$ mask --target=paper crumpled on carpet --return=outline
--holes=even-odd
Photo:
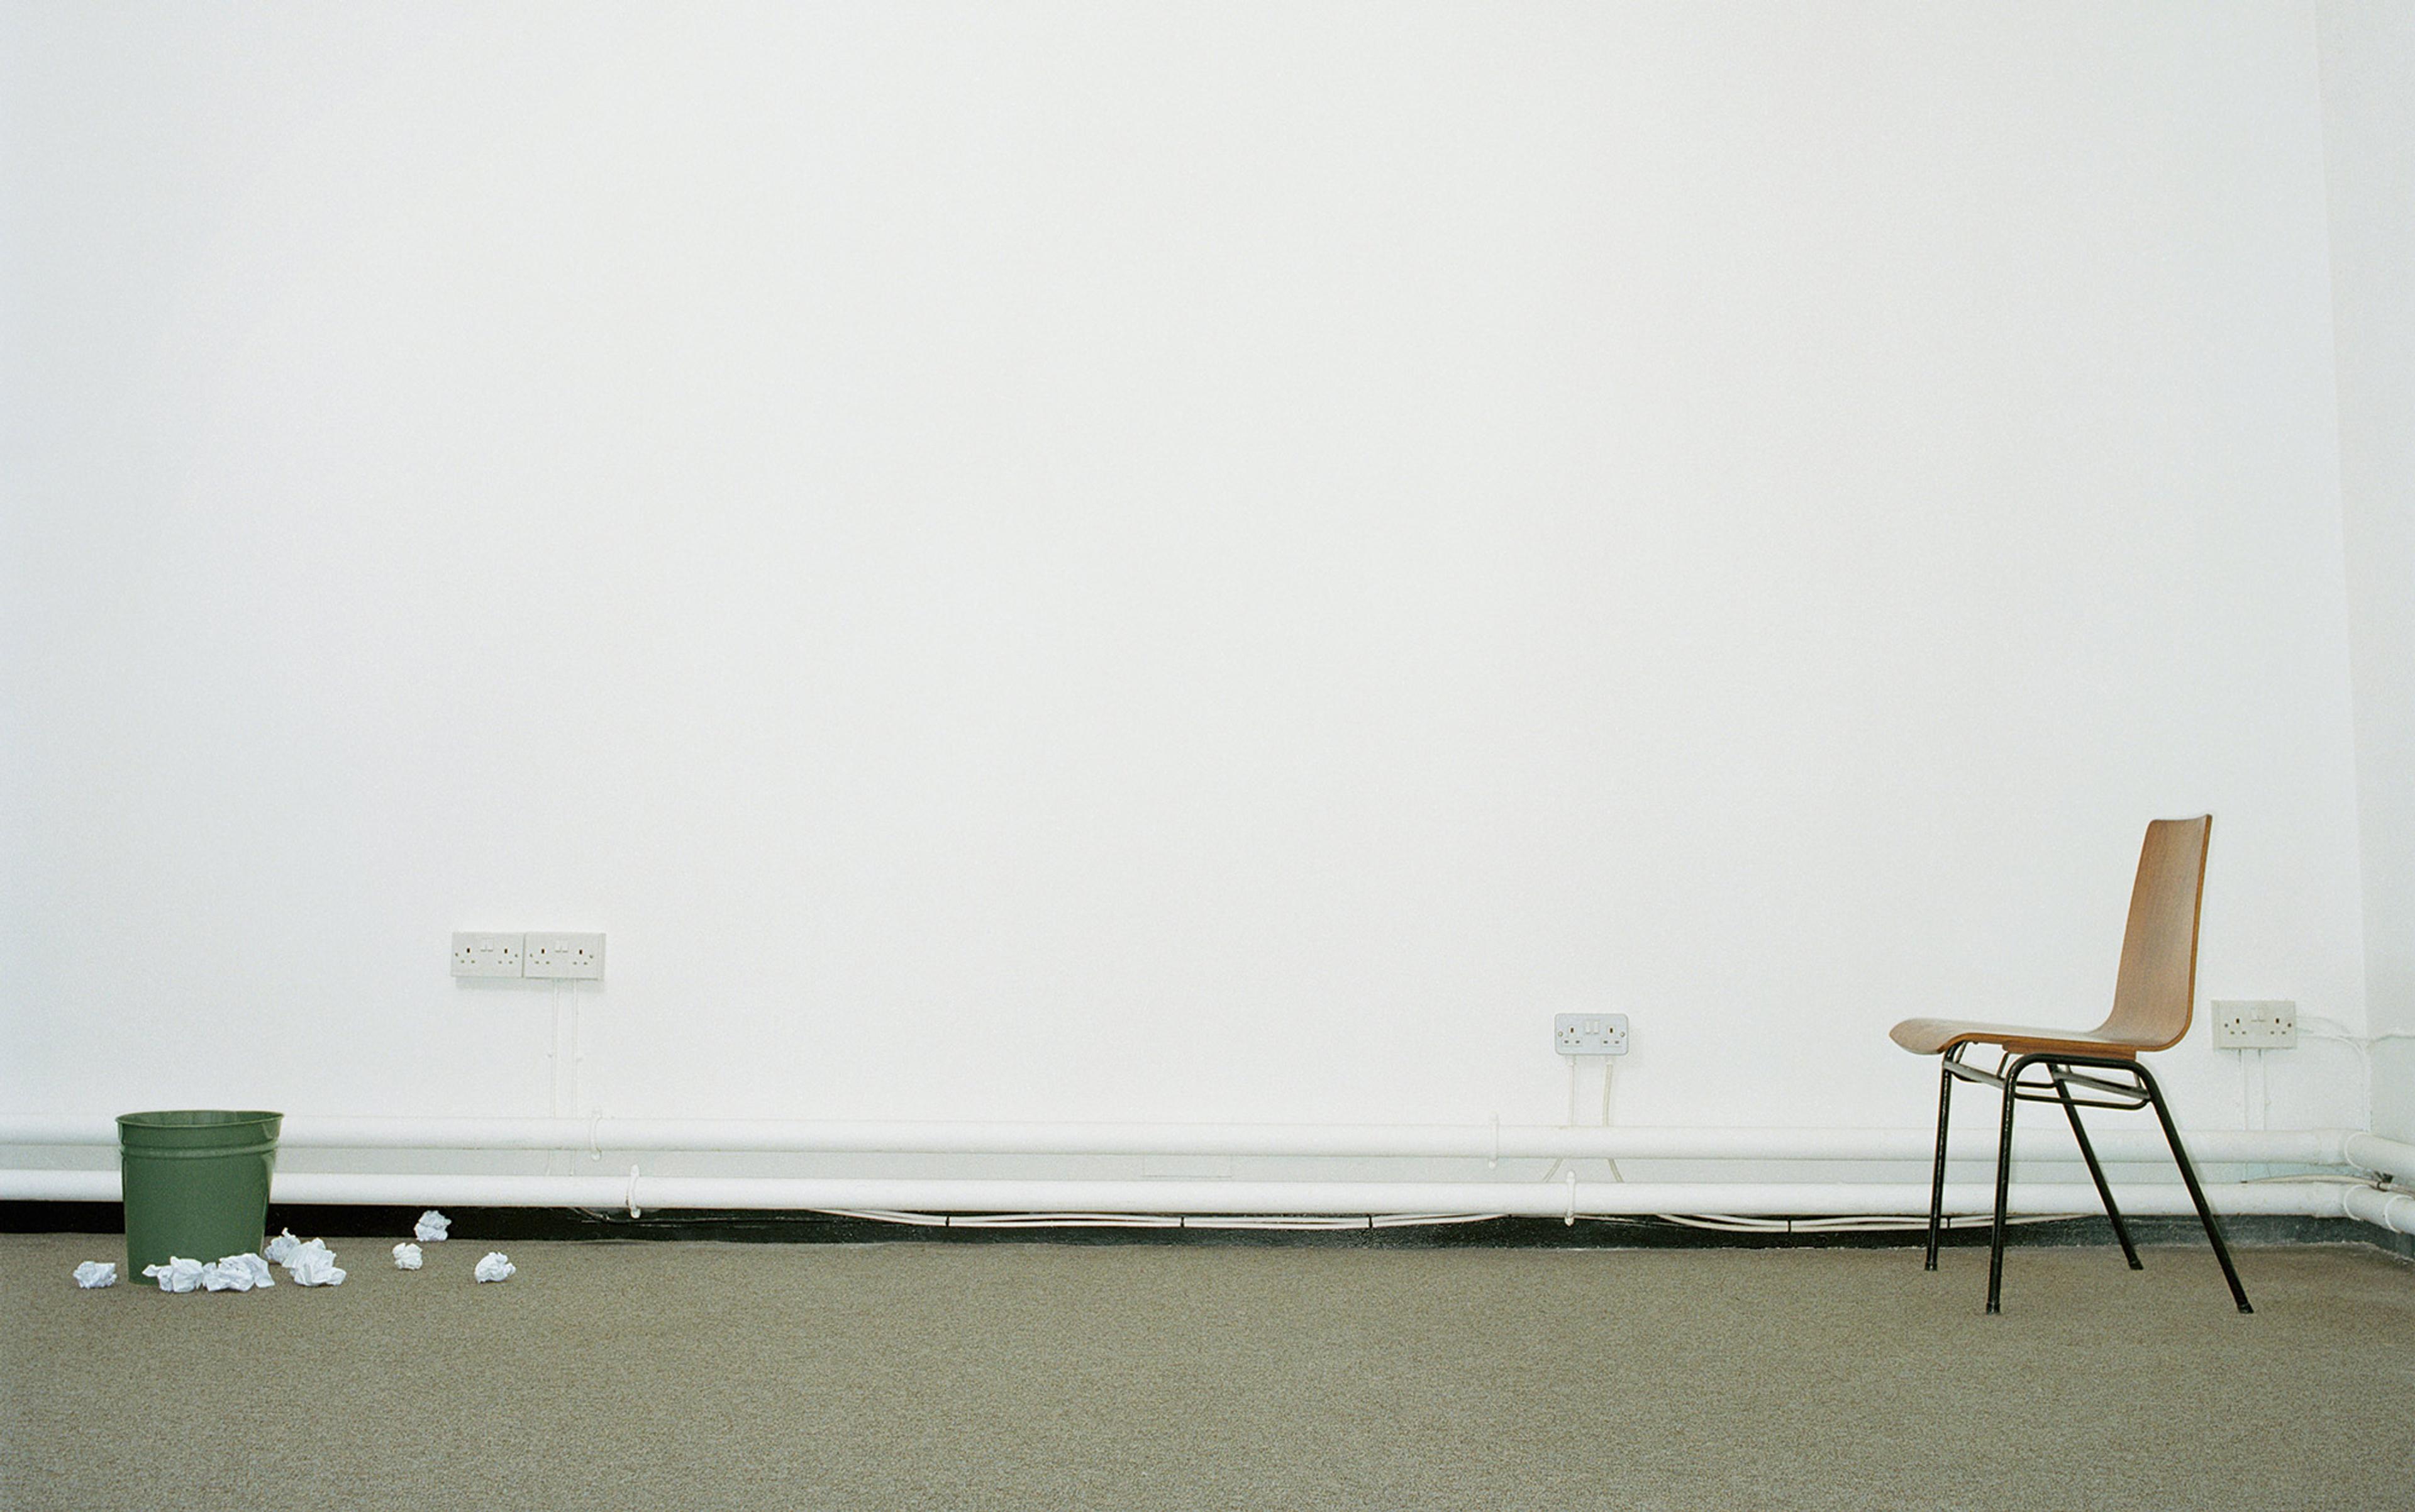
[[[302,1286],[340,1285],[348,1273],[334,1264],[334,1257],[322,1239],[314,1239],[292,1246],[283,1263],[292,1280]]]
[[[401,1242],[393,1247],[393,1255],[397,1268],[406,1270],[416,1270],[423,1267],[423,1252],[419,1245],[409,1242]]]
[[[156,1280],[161,1291],[172,1293],[189,1293],[200,1287],[203,1267],[202,1262],[172,1256],[166,1264],[144,1266],[142,1275]]]
[[[515,1274],[517,1268],[502,1252],[489,1252],[478,1262],[474,1271],[474,1279],[480,1282],[502,1281]]]
[[[74,1273],[75,1283],[81,1288],[89,1289],[102,1288],[113,1285],[117,1280],[115,1263],[86,1261],[78,1265]]]
[[[423,1212],[415,1224],[413,1239],[422,1243],[446,1241],[451,1219],[439,1210],[429,1209]]]
[[[229,1256],[202,1267],[201,1279],[202,1287],[209,1291],[233,1290],[239,1292],[276,1285],[268,1263],[259,1254],[247,1252]]]
[[[268,1241],[265,1247],[266,1257],[270,1262],[280,1265],[287,1264],[295,1250],[301,1247],[301,1243],[288,1229]]]

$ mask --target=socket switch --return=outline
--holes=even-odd
[[[532,978],[597,980],[603,978],[605,936],[600,933],[531,933],[526,937],[523,975]]]
[[[1569,1013],[1554,1015],[1554,1044],[1557,1052],[1566,1056],[1624,1055],[1628,1053],[1629,1025],[1627,1014]]]
[[[452,935],[451,973],[455,978],[519,978],[523,969],[523,936],[518,934],[458,932]]]
[[[2297,1010],[2293,1000],[2217,1000],[2211,1003],[2214,1048],[2234,1049],[2293,1048],[2297,1041]]]

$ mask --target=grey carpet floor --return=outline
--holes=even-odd
[[[172,1296],[142,1284],[82,1293],[68,1280],[78,1259],[121,1257],[114,1238],[0,1235],[0,1505],[27,1510],[455,1506],[551,1508],[2397,1508],[2415,1505],[2415,1266],[2362,1246],[2248,1249],[2240,1263],[2259,1311],[2237,1315],[2202,1248],[2153,1247],[2135,1275],[2109,1250],[2016,1250],[2002,1318],[1982,1317],[1985,1251],[1953,1250],[1934,1276],[1909,1250],[1391,1250],[1045,1245],[748,1246],[670,1243],[531,1243],[507,1246],[521,1273],[499,1286],[471,1283],[479,1243],[430,1245],[425,1271],[393,1270],[383,1243],[338,1241],[342,1288]]]

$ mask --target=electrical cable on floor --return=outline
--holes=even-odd
[[[1178,1228],[1183,1224],[1178,1215],[1086,1213],[1046,1213],[954,1214],[943,1215],[945,1225],[952,1228],[1000,1228],[1102,1227]]]
[[[1057,1228],[1125,1228],[1157,1230],[1330,1232],[1472,1224],[1504,1220],[1513,1215],[1500,1212],[1346,1215],[1205,1215],[1067,1213],[955,1214],[875,1209],[812,1209],[826,1216],[879,1223],[935,1228],[1039,1230]],[[1599,1223],[1632,1223],[1652,1221],[1713,1232],[1776,1234],[1923,1231],[1928,1223],[1923,1217],[1869,1215],[1753,1218],[1732,1214],[1658,1214],[1643,1215],[1576,1214],[1579,1220]],[[2275,1182],[2310,1181],[2358,1187],[2375,1186],[2374,1181],[2336,1174],[2249,1178]],[[2088,1219],[2098,1214],[2074,1212],[2007,1216],[2008,1225],[2026,1225]],[[1941,1226],[1949,1230],[1988,1226],[1993,1217],[1986,1213],[1944,1216]],[[583,1217],[602,1221],[626,1222],[629,1215],[619,1209],[570,1208]]]
[[[1036,1213],[962,1215],[857,1209],[817,1209],[831,1216],[918,1226],[985,1229],[1116,1228],[1329,1232],[1363,1229],[1458,1225],[1490,1221],[1511,1216],[1504,1213],[1338,1215],[1179,1215]],[[1874,1215],[1779,1218],[1755,1218],[1718,1214],[1654,1214],[1651,1220],[1684,1227],[1720,1232],[1784,1234],[1862,1232],[1917,1232],[1927,1228],[1926,1218]],[[2008,1224],[2024,1225],[2081,1220],[2097,1215],[2072,1212],[2007,1216]],[[1991,1214],[1944,1216],[1941,1226],[1954,1230],[1991,1224]],[[1636,1222],[1648,1215],[1579,1215],[1584,1221]],[[2364,1185],[2351,1178],[2333,1177],[2344,1184]]]
[[[1768,1233],[1893,1232],[1924,1231],[1928,1225],[1927,1218],[1895,1217],[1875,1215],[1772,1219],[1747,1218],[1732,1215],[1690,1215],[1660,1214],[1653,1216],[1663,1221],[1686,1227],[1726,1232]],[[2009,1215],[2007,1224],[2031,1224],[2066,1220],[2092,1216],[2082,1212],[2037,1215]],[[1947,1215],[1941,1224],[1946,1228],[1968,1228],[1990,1225],[1992,1214]]]
[[[1291,1216],[1246,1215],[1222,1217],[1184,1215],[1178,1225],[1186,1229],[1215,1230],[1249,1230],[1324,1232],[1372,1228],[1373,1222],[1371,1216],[1307,1215]]]
[[[813,1207],[822,1215],[933,1230],[1204,1230],[1208,1232],[1337,1232],[1438,1227],[1508,1219],[1507,1212],[1293,1212],[1289,1215],[1161,1212],[905,1212],[889,1207]],[[1855,1235],[1928,1230],[1929,1219],[1834,1214],[1829,1218],[1744,1218],[1725,1212],[1579,1212],[1583,1222],[1658,1222],[1729,1235]],[[2035,1224],[2097,1217],[2092,1212],[2018,1212],[2003,1219],[2007,1224]],[[1993,1221],[1988,1212],[1949,1212],[1940,1225],[1947,1230],[1978,1230]],[[2260,1181],[2324,1181],[2340,1186],[2373,1186],[2356,1176],[2260,1176]],[[625,1212],[606,1207],[570,1207],[570,1212],[605,1222],[629,1222]]]
[[[966,1215],[861,1209],[815,1209],[827,1215],[864,1220],[930,1227],[1037,1229],[1059,1227],[1286,1231],[1323,1232],[1361,1229],[1458,1225],[1493,1220],[1510,1216],[1503,1213],[1413,1213],[1360,1215],[1230,1215],[1067,1214],[1038,1213]]]

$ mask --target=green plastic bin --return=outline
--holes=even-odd
[[[173,1255],[206,1262],[262,1250],[281,1114],[257,1111],[181,1110],[130,1114],[117,1117],[129,1280],[139,1279],[146,1266],[164,1264]]]

